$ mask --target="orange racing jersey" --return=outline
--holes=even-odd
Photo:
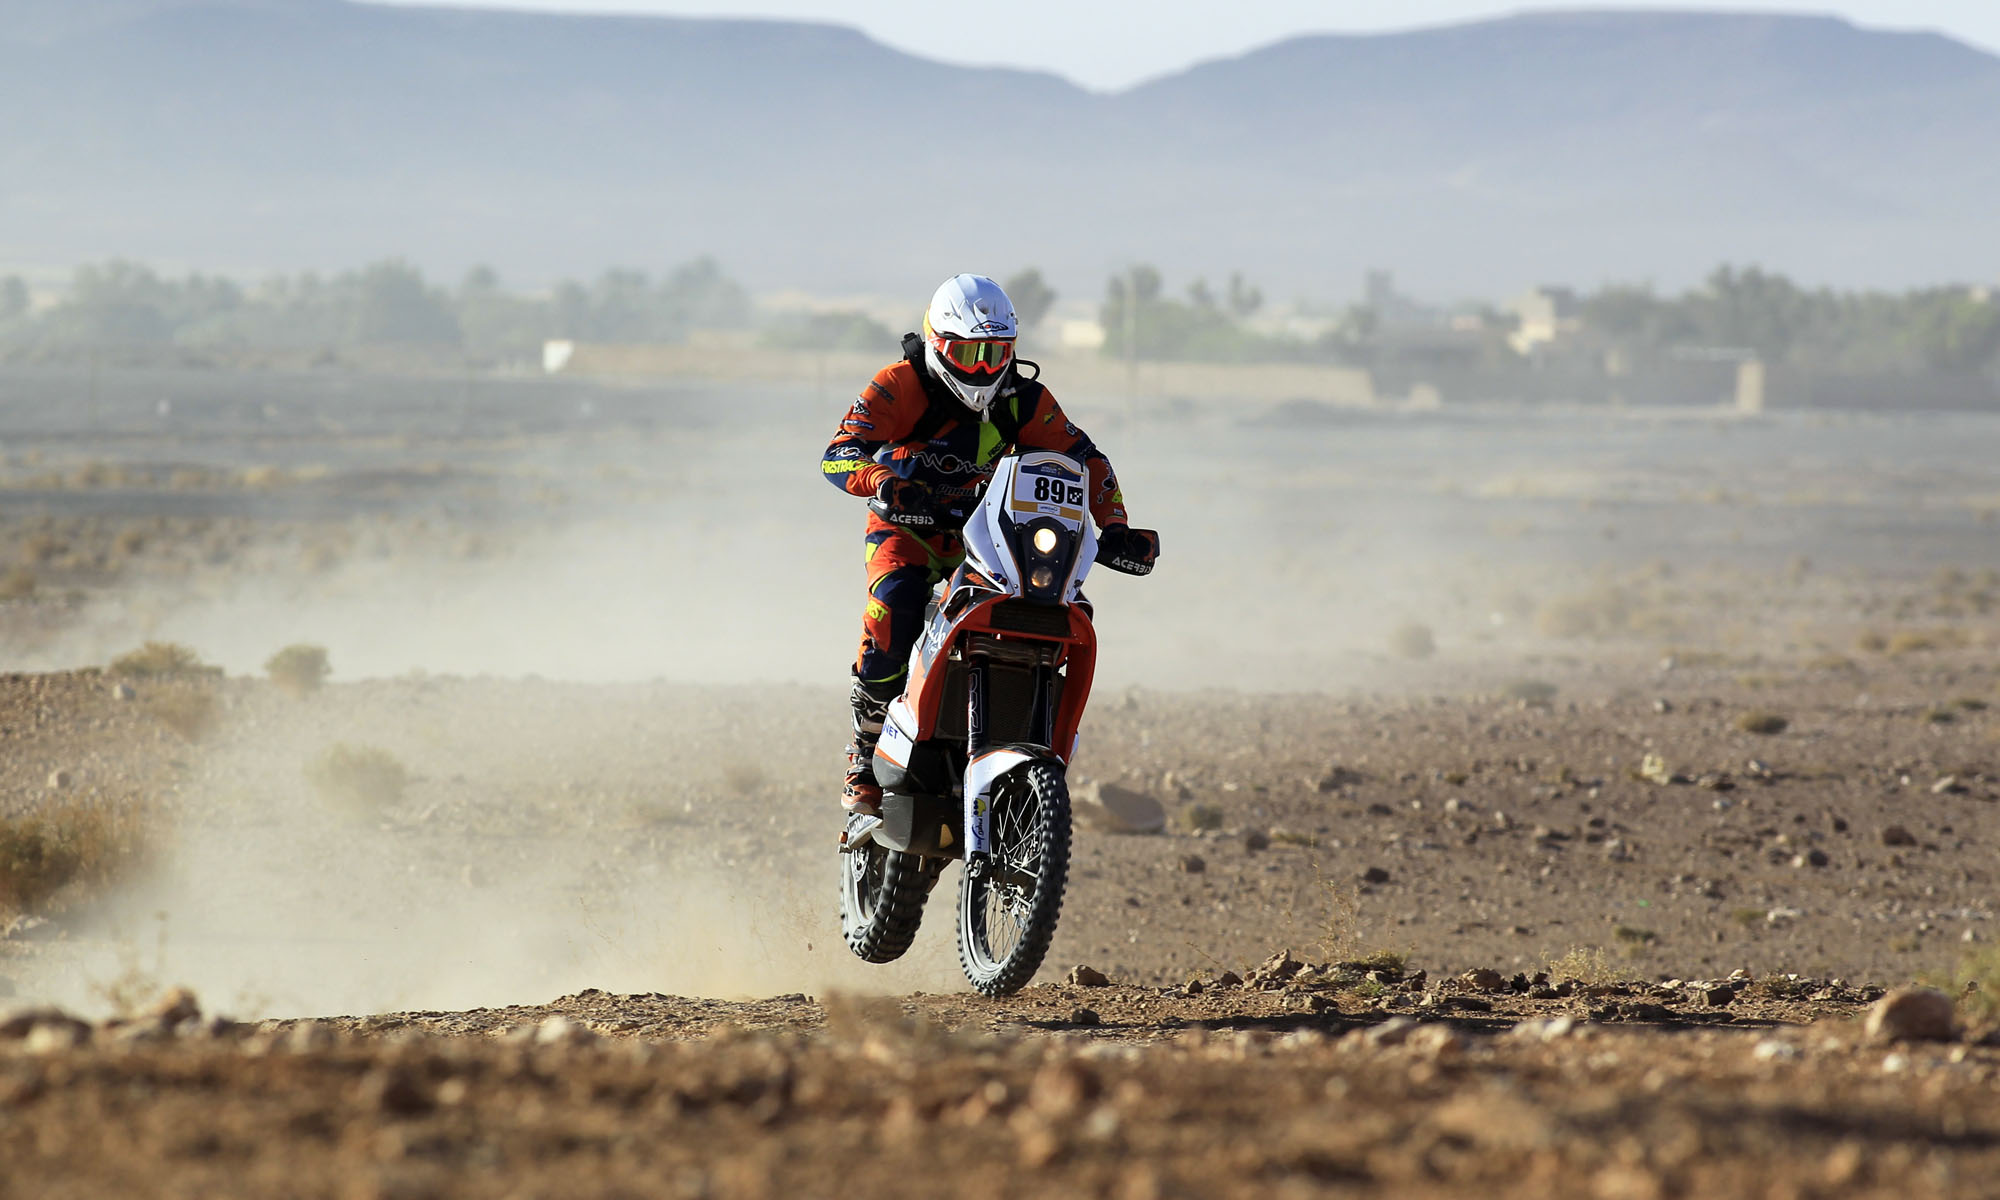
[[[1083,431],[1069,421],[1047,388],[1018,374],[997,396],[987,420],[981,421],[925,375],[925,367],[907,358],[880,369],[848,411],[823,455],[823,473],[832,484],[857,497],[870,497],[888,477],[900,477],[925,486],[941,509],[969,511],[999,459],[1017,448],[1056,451],[1082,462],[1089,475],[1089,507],[1098,527],[1129,524],[1122,493],[1110,462]],[[895,528],[870,513],[869,530]]]

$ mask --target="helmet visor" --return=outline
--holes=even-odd
[[[961,340],[939,335],[933,340],[939,355],[952,368],[969,376],[999,376],[1012,361],[1014,346],[1010,340]]]

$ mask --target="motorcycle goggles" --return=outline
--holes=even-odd
[[[1001,340],[962,340],[939,334],[933,338],[933,345],[942,359],[953,368],[968,375],[1001,375],[1013,361],[1014,342]]]

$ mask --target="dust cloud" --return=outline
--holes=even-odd
[[[222,730],[180,757],[172,847],[159,874],[95,914],[95,936],[51,945],[20,983],[24,994],[88,1006],[138,982],[188,984],[239,1017],[442,1008],[542,999],[587,987],[716,995],[955,988],[948,877],[912,958],[888,968],[864,968],[840,944],[835,900],[835,788],[846,721],[841,692],[862,596],[859,504],[826,488],[811,464],[841,405],[744,397],[737,422],[618,436],[596,429],[472,454],[459,492],[332,518],[352,549],[305,570],[299,530],[259,532],[236,560],[147,575],[97,596],[25,666],[97,665],[145,637],[186,643],[230,672]],[[1688,638],[1761,645],[1814,604],[1839,608],[1838,572],[1951,561],[1977,526],[1978,478],[1932,479],[1928,514],[1896,509],[1900,452],[1920,471],[1936,424],[1578,414],[1324,413],[1305,424],[1214,398],[1136,416],[1122,399],[1065,398],[1118,464],[1135,521],[1161,529],[1166,553],[1151,579],[1096,575],[1101,706],[1139,690],[1466,693],[1518,676],[1548,652],[1647,661]],[[336,741],[385,747],[412,771],[408,796],[364,818],[331,812],[303,780],[301,765]],[[297,704],[248,679],[275,649],[297,641],[328,647],[339,687]],[[1683,601],[1725,585],[1784,600],[1717,616]],[[559,483],[559,498],[487,497],[495,477]],[[475,555],[439,551],[458,530],[475,530],[488,547]],[[352,481],[409,463],[344,462]],[[1582,615],[1577,637],[1549,623],[1566,603]],[[1398,632],[1415,623],[1435,642],[1417,653]],[[1804,584],[1786,566],[1807,554],[1817,566]],[[1833,461],[1846,492],[1823,492]],[[1887,515],[1858,526],[1858,504]]]

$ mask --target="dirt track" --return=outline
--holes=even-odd
[[[1453,981],[1395,983],[1370,1000],[1310,965],[1290,975],[1200,990],[1040,985],[1015,998],[724,1002],[585,993],[542,1007],[207,1028],[196,1020],[171,1037],[152,1021],[99,1031],[82,1049],[53,1049],[54,1034],[0,1048],[0,1144],[10,1165],[0,1195],[574,1196],[1096,1195],[1113,1197],[1318,1195],[1662,1197],[1666,1196],[1985,1195],[2000,1161],[2000,1123],[1992,1103],[2000,1052],[1986,1047],[1868,1044],[1854,1023],[1857,993],[1784,979],[1740,984],[1723,1006],[1678,990],[1608,985],[1542,1001]]]
[[[145,813],[116,884],[71,886],[0,930],[0,1004],[53,1002],[98,1021],[178,982],[239,1023],[64,1025],[0,1041],[0,1196],[197,1195],[1460,1195],[1628,1197],[1989,1196],[1997,1167],[1996,1049],[1976,1041],[1870,1044],[1855,1019],[1878,989],[1928,977],[1961,989],[1960,1018],[1981,1021],[2000,979],[1993,893],[2000,832],[2000,563],[1992,555],[1991,421],[1723,420],[1643,413],[1262,414],[1211,396],[1145,412],[1104,397],[1075,403],[1179,563],[1147,581],[1095,580],[1108,664],[1074,773],[1158,798],[1174,821],[1157,836],[1080,830],[1068,902],[1044,982],[1004,1002],[967,996],[953,960],[949,872],[906,960],[864,968],[838,941],[832,793],[846,721],[836,682],[853,631],[855,513],[771,441],[813,449],[833,420],[791,392],[471,390],[440,408],[429,384],[170,374],[111,378],[103,418],[86,423],[28,378],[0,414],[0,542],[15,546],[0,588],[0,646],[16,666],[98,664],[152,636],[188,642],[231,677],[117,681],[94,672],[0,676],[0,819],[59,810]],[[308,775],[339,744],[378,751],[401,785],[365,799],[328,793]],[[257,677],[265,657],[294,640],[330,646],[336,683],[300,699]],[[1280,947],[1334,968],[1230,985]],[[1106,989],[1058,983],[1079,963],[1110,975]]]
[[[717,963],[763,956],[722,993],[788,977],[823,999],[736,1001],[583,991],[550,1004],[286,1023],[104,1028],[76,1050],[33,1040],[0,1043],[0,1195],[936,1195],[1360,1195],[1663,1196],[1983,1195],[2000,1162],[1995,1050],[1979,1044],[1870,1045],[1855,1016],[1887,986],[1950,969],[1989,936],[1995,796],[1985,709],[1934,722],[1916,700],[1990,686],[1990,666],[1972,652],[1876,663],[1858,708],[1851,673],[1802,668],[1759,681],[1757,705],[1791,714],[1784,735],[1736,731],[1740,685],[1722,668],[1655,672],[1646,691],[1597,692],[1579,675],[1546,705],[1491,694],[1416,702],[1132,694],[1103,704],[1081,770],[1116,761],[1127,784],[1220,813],[1221,830],[1134,837],[1086,831],[1048,981],[1085,962],[1112,976],[1108,989],[1045,983],[1003,1002],[965,995],[949,969],[950,907],[940,902],[910,964],[863,972],[836,944],[825,779],[839,735],[835,697],[794,689],[701,690],[433,680],[338,686],[299,702],[258,681],[137,685],[126,700],[99,676],[0,679],[11,795],[26,803],[54,763],[80,762],[69,788],[108,797],[147,780],[176,796],[172,857],[255,859],[281,827],[323,856],[246,863],[231,877],[169,869],[145,902],[178,905],[153,984],[187,973],[238,1013],[247,977],[352,972],[382,955],[406,986],[420,958],[533,960],[576,941],[477,939],[490,914],[535,910],[622,939],[614,914],[660,880],[751,872],[784,895],[714,937],[661,941],[647,963],[571,956],[557,976],[719,980]],[[104,976],[107,946],[134,935],[85,896],[0,948],[0,971],[27,1000]],[[333,735],[393,747],[415,774],[404,797],[361,822],[304,792],[298,762]],[[147,697],[183,686],[217,687],[223,717],[198,743],[148,725]],[[825,734],[755,760],[741,741],[744,712],[786,716]],[[1303,967],[1231,983],[1276,943],[1316,960],[1368,952],[1378,970]],[[692,744],[719,766],[677,781],[601,739],[658,747],[662,764]],[[379,873],[328,911],[330,878],[366,858]],[[819,980],[947,993],[844,998]],[[477,982],[484,995],[534,995],[534,975]],[[1672,762],[1666,784],[1632,776],[1648,751]],[[116,761],[80,757],[118,730]],[[383,913],[413,906],[444,914],[436,924]],[[1905,826],[1912,844],[1883,845],[1887,824]],[[504,754],[474,730],[510,730]]]

